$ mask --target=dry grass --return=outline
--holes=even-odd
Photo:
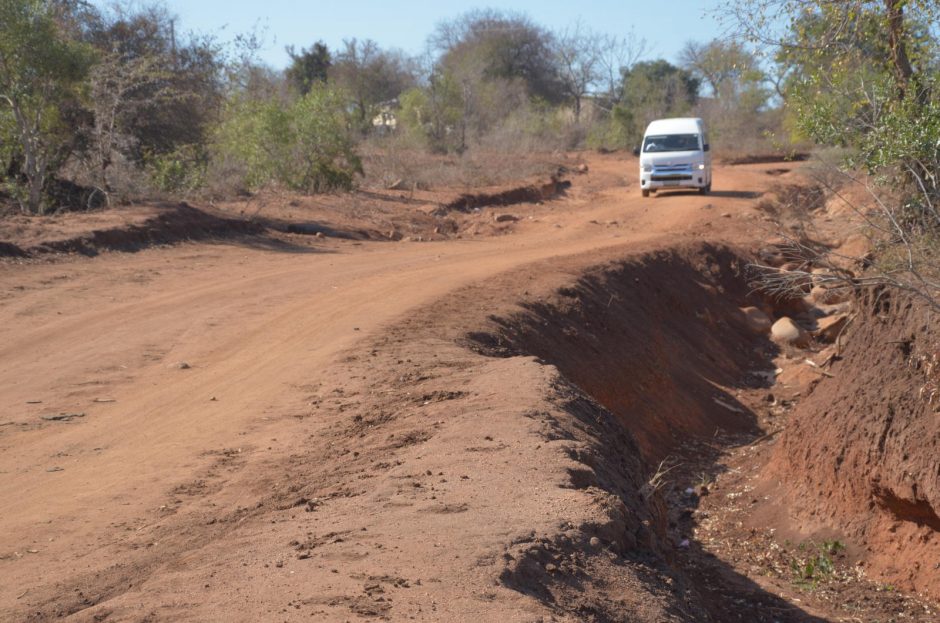
[[[562,158],[560,152],[522,149],[503,149],[485,143],[462,154],[434,154],[405,136],[372,137],[360,147],[365,173],[362,185],[371,189],[398,187],[409,189],[433,190],[442,188],[457,189],[465,191],[517,182],[539,176],[547,176],[556,169]]]

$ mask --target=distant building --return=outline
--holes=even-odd
[[[372,118],[372,126],[375,131],[382,134],[394,132],[397,128],[397,110],[400,108],[398,99],[395,99],[380,103],[377,107],[378,113]]]

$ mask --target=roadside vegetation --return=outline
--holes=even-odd
[[[844,2],[792,2],[788,0],[736,0],[725,4],[724,12],[747,41],[773,59],[775,87],[783,102],[783,124],[794,137],[807,139],[818,147],[814,174],[827,193],[844,201],[859,216],[872,251],[863,258],[864,276],[843,269],[842,258],[835,257],[804,233],[791,239],[793,250],[806,264],[831,268],[828,280],[844,288],[885,287],[910,293],[935,309],[940,309],[940,72],[940,4],[934,0],[851,0]],[[808,273],[798,270],[773,276],[771,287],[781,290],[801,288]]]
[[[779,112],[755,56],[740,44],[690,42],[678,65],[649,57],[650,45],[641,36],[598,33],[580,22],[554,32],[522,14],[496,10],[475,10],[440,24],[427,38],[427,52],[418,59],[369,41],[350,38],[337,50],[313,39],[308,47],[287,49],[292,62],[281,72],[256,60],[264,38],[250,33],[225,42],[211,35],[188,33],[161,4],[119,2],[102,9],[77,0],[0,0],[0,200],[26,214],[87,209],[161,197],[250,193],[272,186],[312,193],[348,189],[356,185],[487,185],[545,171],[531,156],[575,148],[632,149],[650,118],[667,115],[703,114],[713,125],[715,148],[740,153],[772,149],[770,134],[779,135]]]

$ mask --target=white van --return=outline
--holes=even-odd
[[[660,189],[694,188],[703,194],[710,192],[712,179],[709,145],[703,121],[699,118],[672,118],[656,120],[650,123],[644,135],[642,147],[634,151],[639,158],[641,194],[646,197]]]

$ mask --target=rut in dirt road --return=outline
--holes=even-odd
[[[624,506],[622,514],[613,513],[610,525],[581,527],[585,534],[582,544],[565,538],[553,543],[555,558],[566,556],[587,567],[583,552],[599,532],[610,551],[625,561],[643,562],[652,569],[666,569],[678,602],[686,604],[681,621],[823,621],[717,562],[712,570],[721,588],[717,590],[683,568],[688,540],[671,518],[655,473],[691,439],[716,437],[750,440],[761,434],[755,416],[738,399],[742,391],[753,392],[768,388],[767,369],[777,349],[767,338],[750,330],[739,308],[760,302],[746,282],[746,259],[731,249],[706,245],[659,252],[590,272],[549,301],[525,304],[523,312],[495,319],[492,330],[470,334],[470,346],[492,357],[535,356],[546,365],[555,366],[577,397],[565,408],[588,429],[601,428],[600,443],[571,457],[582,465],[570,473],[572,487],[614,493]],[[509,586],[539,597],[556,608],[595,621],[621,621],[630,615],[613,607],[601,593],[589,609],[585,609],[583,587],[541,570],[553,558],[540,549],[511,565],[502,578]],[[595,406],[586,414],[582,402]]]

